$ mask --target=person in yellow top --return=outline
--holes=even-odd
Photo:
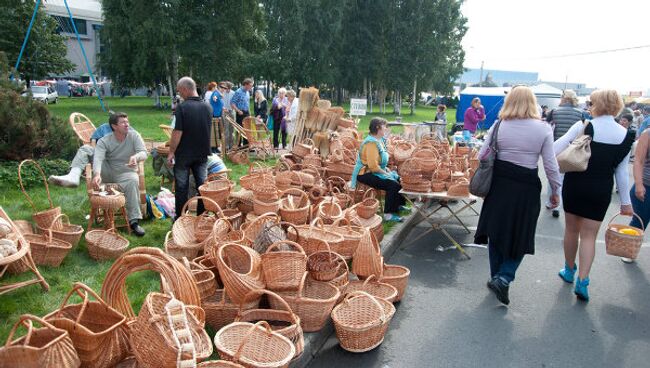
[[[350,185],[352,189],[356,188],[357,181],[376,189],[383,190],[386,192],[384,214],[384,221],[400,221],[404,220],[398,214],[399,210],[404,209],[405,200],[399,192],[401,188],[399,181],[399,177],[396,172],[390,170],[387,166],[389,158],[385,143],[384,136],[388,132],[387,121],[382,118],[374,118],[370,121],[369,130],[369,134],[362,143],[357,158]]]

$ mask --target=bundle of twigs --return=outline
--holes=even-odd
[[[318,89],[312,87],[301,89],[299,97],[299,110],[296,124],[294,140],[301,141],[305,138],[310,136],[309,135],[313,122],[308,120],[307,117],[309,112],[313,107],[318,99]]]

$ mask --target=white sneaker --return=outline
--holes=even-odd
[[[72,177],[69,173],[68,175],[58,176],[50,176],[47,181],[51,184],[70,188],[78,187],[79,183],[79,175],[73,176]]]
[[[629,263],[627,264],[634,263],[635,261],[635,259],[628,258],[622,257],[621,256],[621,261],[625,263]]]

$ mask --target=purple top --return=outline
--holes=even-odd
[[[499,129],[497,147],[498,150],[497,159],[507,161],[520,166],[536,170],[540,155],[541,156],[546,174],[552,188],[554,194],[561,194],[557,191],[561,187],[561,182],[558,164],[555,155],[553,145],[553,133],[550,125],[540,120],[528,119],[523,120],[512,120],[502,121]],[[479,158],[483,158],[487,152],[491,139],[493,130],[496,124],[491,127],[479,154]]]
[[[470,106],[464,113],[464,122],[463,129],[468,130],[473,133],[476,131],[479,122],[485,119],[485,112],[482,106],[477,109]]]

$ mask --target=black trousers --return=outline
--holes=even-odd
[[[279,139],[281,136],[282,149],[286,148],[287,144],[287,134],[286,129],[281,129],[281,121],[278,121],[274,120],[273,123],[273,144],[276,149],[279,147]]]
[[[236,123],[241,126],[243,127],[243,120],[250,115],[248,111],[242,111],[242,114],[236,114]],[[248,142],[243,136],[241,142],[242,145],[246,145]]]
[[[399,211],[399,207],[405,205],[405,199],[399,192],[402,188],[398,182],[388,179],[383,179],[371,173],[366,173],[357,177],[357,181],[376,189],[386,191],[384,211],[386,213],[393,213],[397,214]]]

